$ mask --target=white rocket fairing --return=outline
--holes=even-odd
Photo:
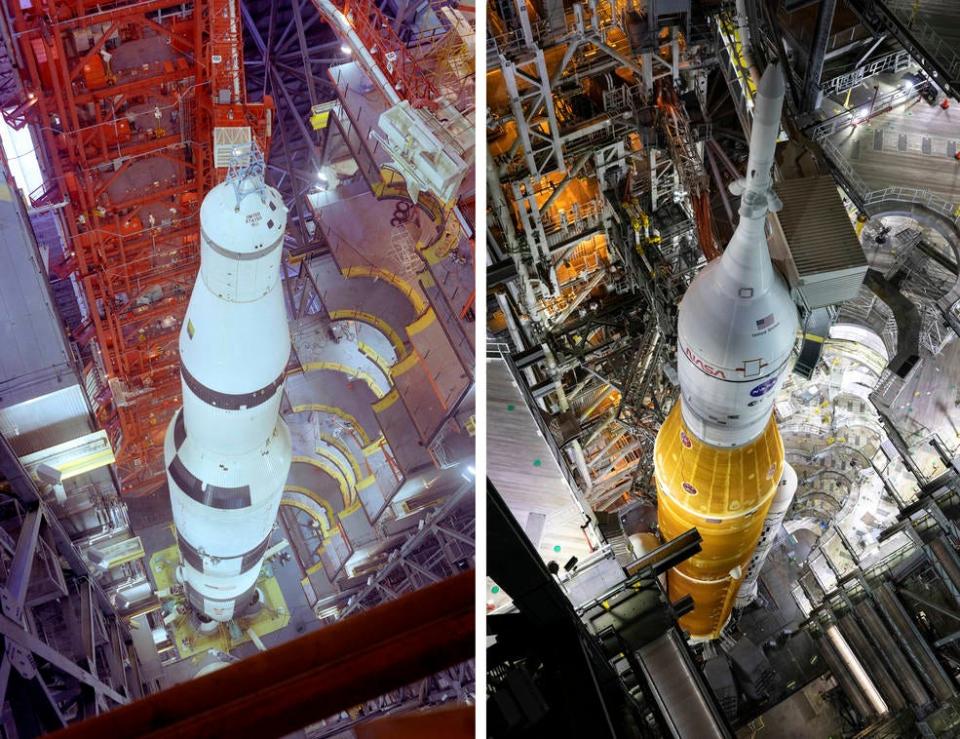
[[[232,167],[226,180],[209,191],[200,208],[201,264],[179,338],[183,404],[167,430],[164,452],[174,521],[181,558],[180,574],[189,602],[204,620],[227,621],[239,615],[256,600],[256,583],[278,510],[291,462],[290,432],[279,414],[285,370],[291,350],[280,282],[280,266],[287,211],[278,192],[264,184],[262,158],[253,150],[245,167]]]
[[[739,223],[723,254],[704,268],[689,287],[678,309],[678,369],[681,397],[659,431],[655,445],[655,475],[658,492],[658,520],[662,536],[669,540],[696,526],[702,537],[702,551],[668,572],[668,589],[672,600],[690,594],[696,607],[680,621],[694,638],[717,638],[727,621],[784,471],[783,446],[772,413],[775,394],[786,374],[798,327],[797,311],[785,282],[774,271],[767,247],[765,228],[767,212],[781,207],[772,189],[772,170],[785,86],[778,67],[770,66],[761,77],[755,102],[747,176],[732,189],[742,194]],[[763,559],[753,565],[758,572]]]
[[[737,227],[722,256],[704,268],[684,295],[678,315],[678,371],[683,400],[683,418],[698,438],[716,447],[739,447],[761,434],[771,415],[774,398],[794,346],[798,323],[797,312],[784,281],[775,273],[768,251],[765,229],[767,211],[778,211],[781,205],[772,188],[772,170],[784,91],[783,79],[777,66],[770,66],[761,78],[755,103],[746,178],[730,189],[742,194]]]

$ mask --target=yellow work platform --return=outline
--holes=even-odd
[[[285,627],[290,622],[290,614],[278,582],[272,574],[272,566],[266,562],[261,571],[257,584],[264,595],[266,601],[256,615],[248,618],[241,617],[236,620],[233,634],[228,624],[221,624],[217,630],[209,634],[202,634],[194,628],[186,615],[179,617],[170,627],[176,647],[181,658],[188,658],[215,649],[228,653],[242,644],[251,641],[247,632],[251,627],[258,637],[275,632]],[[175,545],[156,552],[150,558],[149,563],[158,591],[178,584],[175,577],[176,568],[179,564],[179,548]]]

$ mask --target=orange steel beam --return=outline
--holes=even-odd
[[[358,739],[421,739],[425,737],[443,737],[447,739],[472,739],[475,735],[474,719],[475,711],[473,706],[455,706],[430,709],[420,712],[398,713],[358,724],[353,730]]]
[[[103,737],[263,737],[284,735],[471,658],[474,651],[474,571],[469,571],[413,592],[209,674],[153,694],[52,734],[50,739],[99,739]],[[468,736],[460,729],[453,733],[428,731],[420,736]]]
[[[700,193],[692,196],[695,221],[702,252],[707,260],[711,261],[720,256],[722,252],[717,244],[713,231],[711,206],[710,204],[709,191],[705,190]]]
[[[343,13],[398,94],[416,107],[435,108],[439,92],[430,76],[407,46],[398,36],[390,20],[380,9],[374,0],[333,0],[333,4]]]
[[[180,401],[177,335],[198,265],[198,208],[204,194],[225,174],[225,166],[214,167],[214,129],[247,126],[264,152],[269,146],[270,102],[248,104],[243,76],[242,43],[237,0],[30,0],[0,0],[5,3],[24,64],[21,72],[26,98],[16,110],[33,129],[41,144],[39,155],[45,186],[30,196],[35,205],[65,201],[59,212],[66,240],[65,260],[57,272],[73,271],[84,291],[92,326],[78,330],[86,362],[97,361],[111,389],[97,392],[97,418],[113,442],[124,493],[144,492],[163,483],[162,444],[164,428]]]

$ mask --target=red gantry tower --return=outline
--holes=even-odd
[[[63,259],[50,265],[61,277],[73,272],[89,312],[78,337],[99,423],[111,435],[124,494],[146,493],[164,483],[163,436],[172,415],[181,402],[177,339],[199,263],[199,206],[205,194],[224,176],[234,147],[254,139],[265,153],[269,148],[271,100],[248,104],[244,82],[241,18],[237,0],[177,1],[7,0],[24,93],[21,105],[5,116],[13,127],[32,126],[45,185],[28,196],[34,207],[57,207],[67,247]]]

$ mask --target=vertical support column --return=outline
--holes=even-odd
[[[518,139],[522,147],[527,167],[531,174],[537,175],[538,171],[531,144],[530,133],[519,92],[516,76],[517,72],[516,66],[505,58],[501,56],[501,67],[510,102],[510,106],[517,126]]]
[[[501,65],[513,115],[517,124],[519,145],[523,146],[525,161],[529,172],[536,182],[545,174],[563,169],[564,163],[558,124],[553,103],[550,79],[542,49],[534,49],[532,58],[519,64],[515,64],[501,56]],[[519,91],[518,78],[533,89],[535,94],[525,96],[533,102],[525,106]],[[540,129],[539,115],[546,118],[548,130],[545,134]],[[534,141],[540,142],[540,147],[534,145]]]
[[[651,214],[657,210],[658,194],[657,159],[657,148],[649,148],[650,181],[650,210]]]
[[[536,182],[531,178],[527,178],[525,185],[525,192],[521,192],[520,184],[516,182],[512,184],[515,203],[517,203],[529,250],[534,261],[534,265],[541,264],[549,275],[549,280],[540,282],[547,282],[547,292],[552,295],[559,295],[559,286],[555,268],[553,264],[544,228],[540,209],[537,204],[534,189]]]
[[[548,120],[550,140],[554,162],[552,167],[544,166],[543,173],[564,169],[565,165],[563,155],[558,123],[553,103],[551,82],[543,50],[538,48],[535,53],[534,62],[538,79],[537,84],[543,99],[543,106]]]
[[[808,112],[815,110],[821,98],[820,81],[825,58],[826,49],[832,24],[833,17],[836,6],[836,0],[822,0],[818,13],[815,33],[809,53],[803,100],[803,111]]]
[[[856,621],[851,611],[839,619],[838,624],[842,633],[860,660],[890,709],[895,713],[906,707],[907,702],[899,688],[897,680],[890,674],[880,657],[878,644],[871,644]]]
[[[533,48],[535,45],[529,15],[528,16],[525,0],[514,0],[516,12],[520,22],[526,47]]]
[[[821,654],[838,684],[858,714],[865,719],[869,719],[875,715],[870,705],[855,682],[851,678],[835,648],[826,636],[822,636],[815,640]]]
[[[7,617],[19,623],[22,617],[22,612],[28,588],[42,521],[42,510],[36,509],[26,513],[18,539],[16,549],[5,586],[0,591],[0,606]]]
[[[922,679],[926,682],[938,702],[946,702],[956,695],[955,687],[904,608],[892,584],[887,581],[873,592],[873,597],[896,633],[899,642],[903,645]]]
[[[642,76],[644,95],[651,96],[654,90],[653,63],[653,52],[645,52],[641,54]]]
[[[671,50],[671,75],[674,85],[678,85],[680,82],[680,70],[679,66],[680,62],[680,55],[678,41],[676,34],[676,29],[671,28],[671,40],[670,44]]]

